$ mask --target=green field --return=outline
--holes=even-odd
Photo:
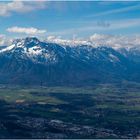
[[[59,120],[65,122],[68,128],[70,125],[74,128],[79,126],[81,133],[74,132],[69,130],[65,132],[61,131],[61,135],[67,138],[138,138],[140,135],[140,88],[139,84],[125,84],[124,82],[123,86],[113,85],[102,85],[91,87],[77,87],[79,88],[71,87],[23,87],[2,87],[0,90],[0,116],[0,122],[4,127],[0,127],[0,137],[3,138],[48,138],[47,136],[51,134],[49,128],[44,128],[43,124],[40,123],[40,134],[33,133],[34,137],[31,135],[34,131],[34,127],[26,129],[24,129],[28,126],[24,126],[27,122],[31,123],[30,119],[34,119],[34,123],[39,118],[43,120]],[[82,131],[82,126],[95,127],[97,132],[86,135]],[[16,127],[12,128],[6,123],[12,123],[10,124]],[[61,128],[55,128],[58,135],[58,131]],[[56,134],[56,137],[50,136],[50,138],[59,138]],[[17,123],[18,125],[18,131],[20,132],[17,133]],[[23,119],[25,122],[23,126],[23,122],[22,124]]]

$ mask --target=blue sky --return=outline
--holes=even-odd
[[[50,36],[60,36],[64,38],[72,38],[76,36],[83,38],[85,38],[95,33],[103,34],[128,35],[133,35],[140,34],[140,2],[124,1],[118,2],[114,1],[94,1],[90,2],[86,1],[73,1],[69,1],[65,2],[65,1],[60,2],[46,1],[34,2],[12,1],[6,2],[0,2],[0,34],[9,37],[16,37],[32,35],[45,37]]]

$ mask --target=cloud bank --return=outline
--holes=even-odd
[[[14,27],[7,28],[7,31],[11,33],[21,33],[29,35],[35,35],[42,34],[46,33],[46,30],[42,30],[32,27],[29,28],[21,27],[14,26]]]
[[[7,38],[5,35],[1,34],[0,35],[0,46],[3,46],[11,44],[12,40],[12,39]]]
[[[116,35],[98,34],[96,33],[86,38],[82,38],[76,37],[72,39],[64,39],[59,36],[49,36],[45,38],[47,39],[39,38],[42,40],[46,42],[55,43],[62,45],[67,45],[72,47],[76,47],[78,45],[87,45],[93,47],[97,47],[102,46],[111,47],[115,49],[125,48],[129,49],[131,48],[135,48],[135,47],[139,49],[140,51],[140,35],[130,36],[120,35]],[[32,27],[31,30],[30,30],[26,28],[25,29],[23,28],[17,30],[16,28],[9,28],[10,31],[15,32],[24,33],[22,32],[29,34],[32,32],[32,34],[37,33],[43,33],[43,31],[38,30],[32,31]],[[12,41],[14,38],[9,39],[4,35],[0,35],[0,46],[9,45]]]
[[[0,5],[0,16],[9,16],[13,13],[15,12],[18,13],[26,13],[37,10],[46,8],[46,6],[47,6],[45,1],[30,1],[32,2],[26,1],[13,1],[11,2],[1,2]]]
[[[69,45],[73,46],[80,45],[89,45],[93,47],[104,46],[111,47],[115,49],[124,48],[129,48],[127,49],[131,48],[136,47],[140,49],[140,36],[132,36],[116,35],[112,35],[100,34],[96,34],[96,33],[91,36],[85,39],[81,39],[77,38],[70,40],[63,39],[59,37],[51,36],[49,36],[46,40],[46,41],[51,42],[52,42],[64,45]]]

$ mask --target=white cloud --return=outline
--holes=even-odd
[[[5,36],[0,34],[0,46],[3,46],[5,42]]]
[[[46,40],[44,41],[48,42],[57,43],[63,45],[69,45],[74,47],[78,45],[89,45],[93,47],[104,46],[111,47],[115,49],[124,48],[131,48],[136,47],[140,49],[140,35],[131,36],[119,35],[113,35],[101,34],[97,34],[97,33],[90,36],[88,38],[84,38],[82,39],[78,37],[76,37],[72,39],[64,39],[60,37],[62,36],[48,36]],[[2,46],[10,44],[13,39],[8,38],[4,35],[0,35],[0,46]],[[43,40],[45,39],[40,39]]]
[[[135,47],[140,48],[140,36],[131,36],[115,35],[100,34],[96,34],[96,33],[86,39],[81,39],[77,38],[73,39],[69,40],[71,39],[63,39],[59,37],[54,36],[50,36],[45,40],[48,42],[58,43],[58,44],[74,46],[80,45],[84,44],[82,45],[89,45],[93,47],[104,46],[111,47],[115,49],[124,48],[129,48],[127,49]]]
[[[12,40],[7,38],[5,35],[1,34],[0,35],[0,46],[10,45],[8,44],[10,44]]]
[[[0,16],[8,16],[12,14],[14,12],[21,13],[25,13],[37,10],[46,8],[46,2],[44,1],[34,1],[30,2],[26,1],[14,1],[10,2],[1,2],[0,7]]]
[[[93,46],[102,46],[100,45],[116,48],[114,49],[123,48],[129,48],[136,47],[136,46],[140,48],[140,36],[131,36],[115,35],[105,35],[99,34],[95,34],[91,36],[90,36],[89,40]]]
[[[48,42],[57,43],[63,45],[77,46],[78,45],[91,45],[89,44],[91,43],[86,40],[82,40],[78,38],[70,39],[72,40],[68,39],[62,39],[59,35],[58,37],[56,36],[48,36],[46,40]]]
[[[29,35],[35,35],[42,34],[46,33],[46,30],[42,30],[32,27],[28,28],[22,27],[13,26],[15,27],[11,27],[7,29],[8,32],[15,33],[23,33]]]
[[[56,39],[56,37],[54,36],[48,36],[47,39],[49,41]]]

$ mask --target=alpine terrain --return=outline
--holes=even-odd
[[[3,84],[33,85],[45,85],[43,86],[52,85],[91,85],[100,83],[116,83],[124,81],[129,81],[140,82],[140,51],[139,47],[126,48],[125,46],[117,49],[109,46],[94,46],[90,43],[85,44],[85,43],[74,44],[66,43],[65,44],[49,42],[50,41],[40,41],[34,37],[29,37],[24,39],[15,39],[11,45],[5,46],[1,46],[0,53],[0,83]]]

